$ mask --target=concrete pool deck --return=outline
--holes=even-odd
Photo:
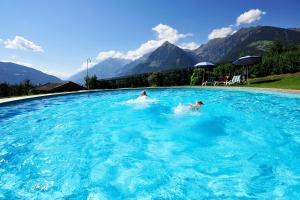
[[[137,90],[141,89],[170,88],[201,88],[218,89],[239,90],[249,90],[256,91],[254,90],[260,91],[285,93],[292,94],[296,94],[300,95],[300,90],[288,89],[267,88],[246,87],[239,87],[229,86],[231,87],[223,86],[174,86],[172,87],[152,87],[134,88],[130,88],[110,89],[102,89],[88,90],[84,90],[72,92],[66,92],[56,93],[44,94],[34,95],[24,96],[14,97],[4,98],[0,99],[0,105],[2,104],[13,103],[17,102],[22,101],[37,99],[49,97],[54,97],[63,95],[78,94],[82,94],[92,92],[108,91],[119,90]]]

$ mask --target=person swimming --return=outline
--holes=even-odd
[[[140,95],[140,97],[147,97],[147,94],[145,90],[143,90]]]
[[[194,103],[196,104],[192,104],[188,105],[190,106],[190,109],[195,110],[201,109],[199,108],[203,105],[205,104],[201,101],[199,100],[198,100]]]

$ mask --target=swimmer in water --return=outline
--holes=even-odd
[[[198,102],[197,100],[195,104],[190,104],[189,107],[190,105],[190,109],[195,110],[201,109],[199,108],[203,105],[205,104],[201,101],[199,99]]]
[[[140,97],[147,97],[147,94],[145,90],[143,90],[140,95]]]

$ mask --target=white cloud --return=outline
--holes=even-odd
[[[100,61],[104,60],[108,58],[118,58],[134,60],[139,58],[148,53],[154,50],[159,47],[162,43],[166,41],[167,40],[150,40],[140,45],[140,47],[135,50],[133,50],[126,52],[115,51],[115,50],[100,52],[97,57],[96,60]]]
[[[266,14],[266,12],[262,11],[259,9],[252,9],[250,10],[246,12],[245,12],[238,17],[237,17],[236,21],[236,25],[238,26],[243,23],[248,23],[248,24],[261,19],[262,16]]]
[[[181,43],[179,46],[180,48],[185,49],[193,50],[199,47],[200,45],[194,42],[189,42],[187,43]]]
[[[266,14],[266,12],[262,11],[259,9],[252,9],[248,11],[243,13],[239,16],[237,17],[236,22],[236,26],[238,26],[243,23],[248,23],[248,24],[261,19],[262,16]],[[208,36],[208,38],[209,40],[217,38],[223,38],[229,36],[227,35],[232,35],[236,33],[237,31],[238,30],[233,30],[234,25],[232,24],[227,27],[220,28],[218,29],[214,29]]]
[[[69,78],[69,73],[65,72],[58,71],[54,70],[43,69],[42,71],[47,74],[55,76],[63,80],[67,80],[68,76]]]
[[[87,66],[87,63],[85,62],[83,62],[80,67],[76,70],[76,73],[81,71],[86,70]],[[97,62],[93,61],[89,63],[88,66],[90,68],[99,63]]]
[[[82,63],[80,67],[78,67],[70,76],[70,74],[64,78],[69,78],[75,74],[79,72],[83,71],[87,69],[87,65],[86,61]],[[92,69],[92,67],[100,62],[99,60],[94,61],[93,59],[89,64],[88,66],[90,70],[91,67]],[[101,59],[102,62],[104,60],[111,57],[106,57],[105,59]]]
[[[97,57],[96,60],[99,62],[104,60],[108,58],[118,58],[134,60],[139,58],[148,53],[149,53],[157,48],[163,43],[166,41],[168,41],[172,43],[176,43],[179,40],[184,38],[193,36],[194,35],[190,33],[184,34],[180,33],[175,29],[167,25],[161,24],[159,24],[151,29],[155,31],[157,39],[153,40],[149,40],[146,42],[140,45],[137,49],[124,52],[113,50],[100,52]]]
[[[28,67],[32,67],[35,66],[31,63],[25,61],[21,61],[17,55],[12,55],[8,58],[10,59],[2,60],[2,62],[10,62],[14,63]]]
[[[24,38],[25,37],[18,36],[14,36],[16,37],[12,40],[8,39],[5,41],[4,42],[5,48],[16,49],[29,50],[35,52],[44,52],[44,51],[41,46],[38,45],[31,41]]]
[[[104,51],[99,53],[96,59],[99,61],[106,60],[104,59],[111,58],[120,58],[127,59],[128,56],[126,55],[127,54],[119,51],[111,50],[109,51]]]
[[[193,36],[194,35],[190,33],[184,34],[179,34],[177,30],[167,25],[161,24],[158,25],[152,28],[153,31],[157,32],[157,36],[158,40],[168,41],[172,43],[174,43],[180,39],[185,38],[191,36]]]
[[[231,27],[222,27],[224,28],[214,29],[208,36],[208,38],[209,40],[217,38],[224,38],[231,34],[232,34],[233,30]]]

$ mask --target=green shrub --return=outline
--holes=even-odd
[[[190,85],[201,85],[202,83],[203,77],[203,73],[204,75],[205,70],[200,68],[197,68],[193,70],[193,73],[190,80]]]
[[[85,82],[85,86],[89,89],[96,89],[97,87],[97,77],[98,76],[94,75],[90,77],[88,76],[87,76],[84,78]]]
[[[163,76],[162,74],[158,72],[153,72],[155,73],[151,73],[148,77],[148,82],[151,87],[155,87],[163,85],[162,84],[162,80]]]

